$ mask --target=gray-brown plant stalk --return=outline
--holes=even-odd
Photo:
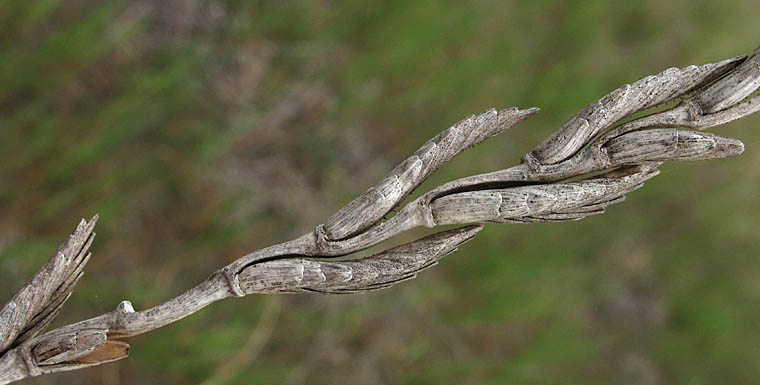
[[[744,147],[741,141],[698,131],[750,115],[760,109],[760,48],[748,57],[744,55],[711,64],[670,69],[618,88],[579,112],[513,167],[451,181],[437,187],[406,204],[388,219],[383,219],[434,171],[463,151],[536,114],[538,108],[491,110],[462,120],[430,140],[376,184],[310,232],[294,240],[255,251],[214,272],[206,281],[178,296],[148,310],[135,311],[129,301],[123,301],[112,312],[42,333],[58,314],[82,273],[89,256],[97,217],[82,222],[46,265],[0,310],[0,385],[32,376],[84,368],[127,357],[129,349],[125,339],[170,324],[224,298],[259,293],[319,292],[324,293],[358,293],[384,288],[411,278],[476,235],[484,223],[531,223],[572,220],[604,212],[607,206],[623,201],[627,193],[641,187],[645,181],[657,175],[661,162],[716,159],[742,154]],[[324,259],[343,256],[371,247],[400,233],[420,226],[432,228],[445,225],[466,225],[456,229],[440,232],[365,258],[336,261]],[[657,106],[671,107],[618,124],[632,115]]]

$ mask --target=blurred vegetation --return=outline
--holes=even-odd
[[[543,113],[463,155],[432,177],[426,188],[456,177],[508,167],[580,108],[618,86],[672,66],[699,64],[753,51],[760,43],[759,4],[742,0],[728,6],[712,1],[390,1],[198,1],[4,0],[0,5],[0,287],[3,302],[43,264],[80,218],[101,213],[94,256],[58,324],[97,315],[130,298],[140,310],[174,296],[246,252],[301,235],[373,183],[421,143],[458,120],[491,107],[541,106]],[[760,375],[760,279],[758,219],[760,215],[760,115],[721,127],[718,133],[743,139],[748,148],[742,157],[720,161],[665,166],[663,174],[604,215],[570,223],[523,226],[489,226],[479,237],[414,281],[370,295],[333,297],[314,295],[255,297],[225,301],[174,325],[132,340],[132,356],[118,363],[62,375],[34,379],[28,383],[135,384],[345,383],[694,384],[752,384]],[[239,362],[221,378],[217,371],[230,361]],[[276,320],[270,334],[264,320]]]

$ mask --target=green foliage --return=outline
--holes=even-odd
[[[672,66],[687,66],[752,51],[758,44],[758,4],[745,0],[728,7],[704,1],[626,3],[595,1],[424,1],[252,2],[42,1],[6,0],[0,4],[0,249],[0,290],[9,294],[42,264],[79,218],[101,213],[93,259],[59,322],[88,318],[130,298],[140,310],[180,293],[226,263],[252,250],[302,234],[386,173],[399,160],[449,124],[490,107],[541,106],[541,114],[460,157],[431,178],[425,187],[460,176],[508,167],[576,111],[617,86]],[[480,236],[432,270],[399,287],[372,295],[332,298],[304,295],[286,297],[275,329],[256,359],[245,364],[229,383],[713,383],[750,384],[760,375],[757,325],[760,320],[757,249],[759,116],[721,127],[721,134],[741,138],[749,146],[742,157],[709,163],[666,166],[664,173],[604,215],[572,223],[523,226],[489,226]],[[169,327],[133,340],[132,357],[118,364],[122,383],[199,383],[235,354],[256,328],[263,300],[229,300]],[[78,382],[98,383],[114,370],[106,366],[70,375]]]

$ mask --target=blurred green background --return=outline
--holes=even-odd
[[[0,2],[0,301],[5,302],[51,255],[80,218],[100,213],[93,259],[55,326],[108,312],[125,298],[142,310],[182,292],[240,255],[308,232],[337,209],[377,181],[428,138],[466,116],[493,107],[542,107],[541,114],[459,157],[435,174],[422,190],[454,178],[509,167],[578,110],[618,86],[672,66],[699,64],[753,51],[760,43],[760,5],[755,0],[740,0],[728,6],[716,1],[387,1],[7,0]],[[752,384],[760,377],[760,239],[757,220],[760,214],[760,114],[713,130],[746,142],[744,155],[726,160],[663,166],[663,173],[606,214],[570,223],[535,225],[491,225],[466,246],[414,280],[370,295],[338,296],[310,295],[256,296],[224,301],[173,325],[133,339],[131,357],[114,364],[27,381],[36,384],[349,384],[407,383],[572,384]]]

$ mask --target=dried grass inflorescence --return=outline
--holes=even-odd
[[[154,308],[138,312],[125,300],[110,313],[42,333],[61,309],[83,271],[94,236],[93,229],[98,217],[82,222],[46,265],[0,311],[0,384],[43,374],[78,369],[127,357],[129,346],[123,339],[170,324],[220,299],[257,293],[287,293],[309,291],[334,294],[363,292],[385,288],[416,276],[418,272],[433,265],[476,235],[484,223],[531,223],[573,220],[604,212],[607,206],[623,201],[627,193],[641,187],[645,181],[656,176],[661,162],[716,159],[742,154],[744,147],[741,141],[698,131],[750,115],[760,109],[760,48],[749,57],[741,56],[711,64],[668,69],[617,89],[580,111],[513,167],[454,180],[437,187],[414,199],[386,220],[382,220],[438,168],[469,147],[498,134],[538,112],[538,108],[491,110],[462,120],[429,141],[375,185],[310,232],[294,240],[255,251],[222,268],[198,286]],[[368,257],[352,260],[330,261],[324,259],[346,255],[371,247],[411,228],[466,224],[461,228],[439,232]],[[619,124],[633,114],[670,102],[673,107]]]

